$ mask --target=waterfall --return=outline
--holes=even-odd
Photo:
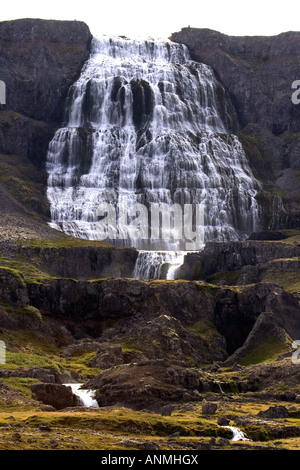
[[[231,440],[234,441],[238,441],[242,440],[245,441],[249,441],[249,439],[245,437],[244,433],[239,429],[235,427],[231,426],[220,426],[229,429],[232,431],[233,435]]]
[[[51,226],[75,237],[96,240],[106,240],[118,246],[132,246],[141,251],[139,258],[146,258],[145,251],[159,251],[164,265],[166,253],[201,249],[207,241],[237,240],[256,230],[258,225],[258,210],[255,196],[259,186],[250,169],[241,144],[236,136],[230,130],[233,120],[233,109],[225,91],[209,66],[191,61],[186,46],[170,42],[146,41],[104,37],[93,39],[90,57],[83,67],[80,77],[69,90],[65,112],[65,123],[57,131],[49,145],[47,157],[48,186],[47,192],[51,213]],[[153,262],[153,275],[158,275],[157,256],[150,253],[147,260]]]
[[[163,251],[140,251],[135,267],[133,275],[135,278],[144,279],[164,279],[171,280],[176,279],[176,272],[183,263],[184,257],[185,252],[169,251],[161,252]]]
[[[88,407],[99,407],[98,403],[94,397],[93,396],[93,391],[87,389],[83,389],[81,388],[82,384],[80,383],[69,383],[64,385],[69,387],[71,388],[74,395],[78,396],[83,406]]]

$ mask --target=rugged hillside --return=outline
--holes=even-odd
[[[270,37],[232,37],[207,29],[184,28],[171,36],[173,41],[185,44],[188,48],[193,59],[210,65],[229,93],[237,113],[240,129],[238,134],[246,152],[255,175],[264,183],[264,190],[259,194],[258,199],[262,206],[262,216],[265,228],[289,228],[299,226],[299,178],[300,162],[299,158],[300,142],[299,138],[300,124],[300,105],[292,104],[292,83],[299,78],[299,58],[300,32],[289,32]]]

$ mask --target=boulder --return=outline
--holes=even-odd
[[[185,363],[178,361],[153,360],[137,363],[125,364],[108,369],[86,383],[83,387],[96,390],[96,398],[100,407],[117,405],[127,407],[138,410],[145,409],[168,415],[172,412],[173,407],[170,405],[180,401],[192,401],[198,398],[194,395],[194,390],[197,372],[193,369],[186,367]]]
[[[202,405],[202,414],[215,414],[217,410],[218,406],[216,403],[208,402],[205,401]]]
[[[32,384],[31,388],[35,399],[58,410],[65,408],[77,406],[83,405],[77,396],[73,394],[71,387],[59,384],[45,383],[41,384]]]
[[[286,418],[289,416],[289,412],[287,408],[283,406],[272,406],[265,410],[261,411],[256,415],[265,418],[269,418],[273,419],[280,418]]]

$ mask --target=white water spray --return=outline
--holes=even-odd
[[[71,383],[67,384],[63,384],[66,386],[71,387],[73,394],[77,396],[80,400],[81,401],[83,406],[88,407],[97,407],[99,406],[97,401],[94,397],[94,393],[92,390],[84,389],[81,388],[82,384],[80,383]]]
[[[231,426],[221,426],[223,427],[231,430],[233,434],[232,441],[241,441],[239,440],[245,441],[249,441],[249,439],[245,437],[244,433],[239,429],[235,427]]]

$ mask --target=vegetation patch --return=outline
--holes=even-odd
[[[227,285],[235,285],[237,282],[240,275],[240,271],[235,271],[223,270],[215,273],[207,279],[208,282],[217,284],[217,283],[221,281],[225,281]]]
[[[276,360],[279,355],[285,352],[285,344],[278,337],[272,336],[267,336],[265,340],[250,352],[238,361],[240,364],[246,366],[252,364],[256,364],[264,362],[270,362]]]
[[[20,287],[25,288],[26,284],[30,284],[39,283],[44,280],[55,279],[51,274],[40,269],[34,262],[29,262],[28,258],[17,256],[13,258],[7,258],[0,255],[0,269],[6,270],[6,271],[17,279]]]
[[[267,283],[275,283],[281,285],[286,291],[300,294],[300,272],[292,272],[281,270],[271,269],[266,272],[262,279],[262,282]]]

